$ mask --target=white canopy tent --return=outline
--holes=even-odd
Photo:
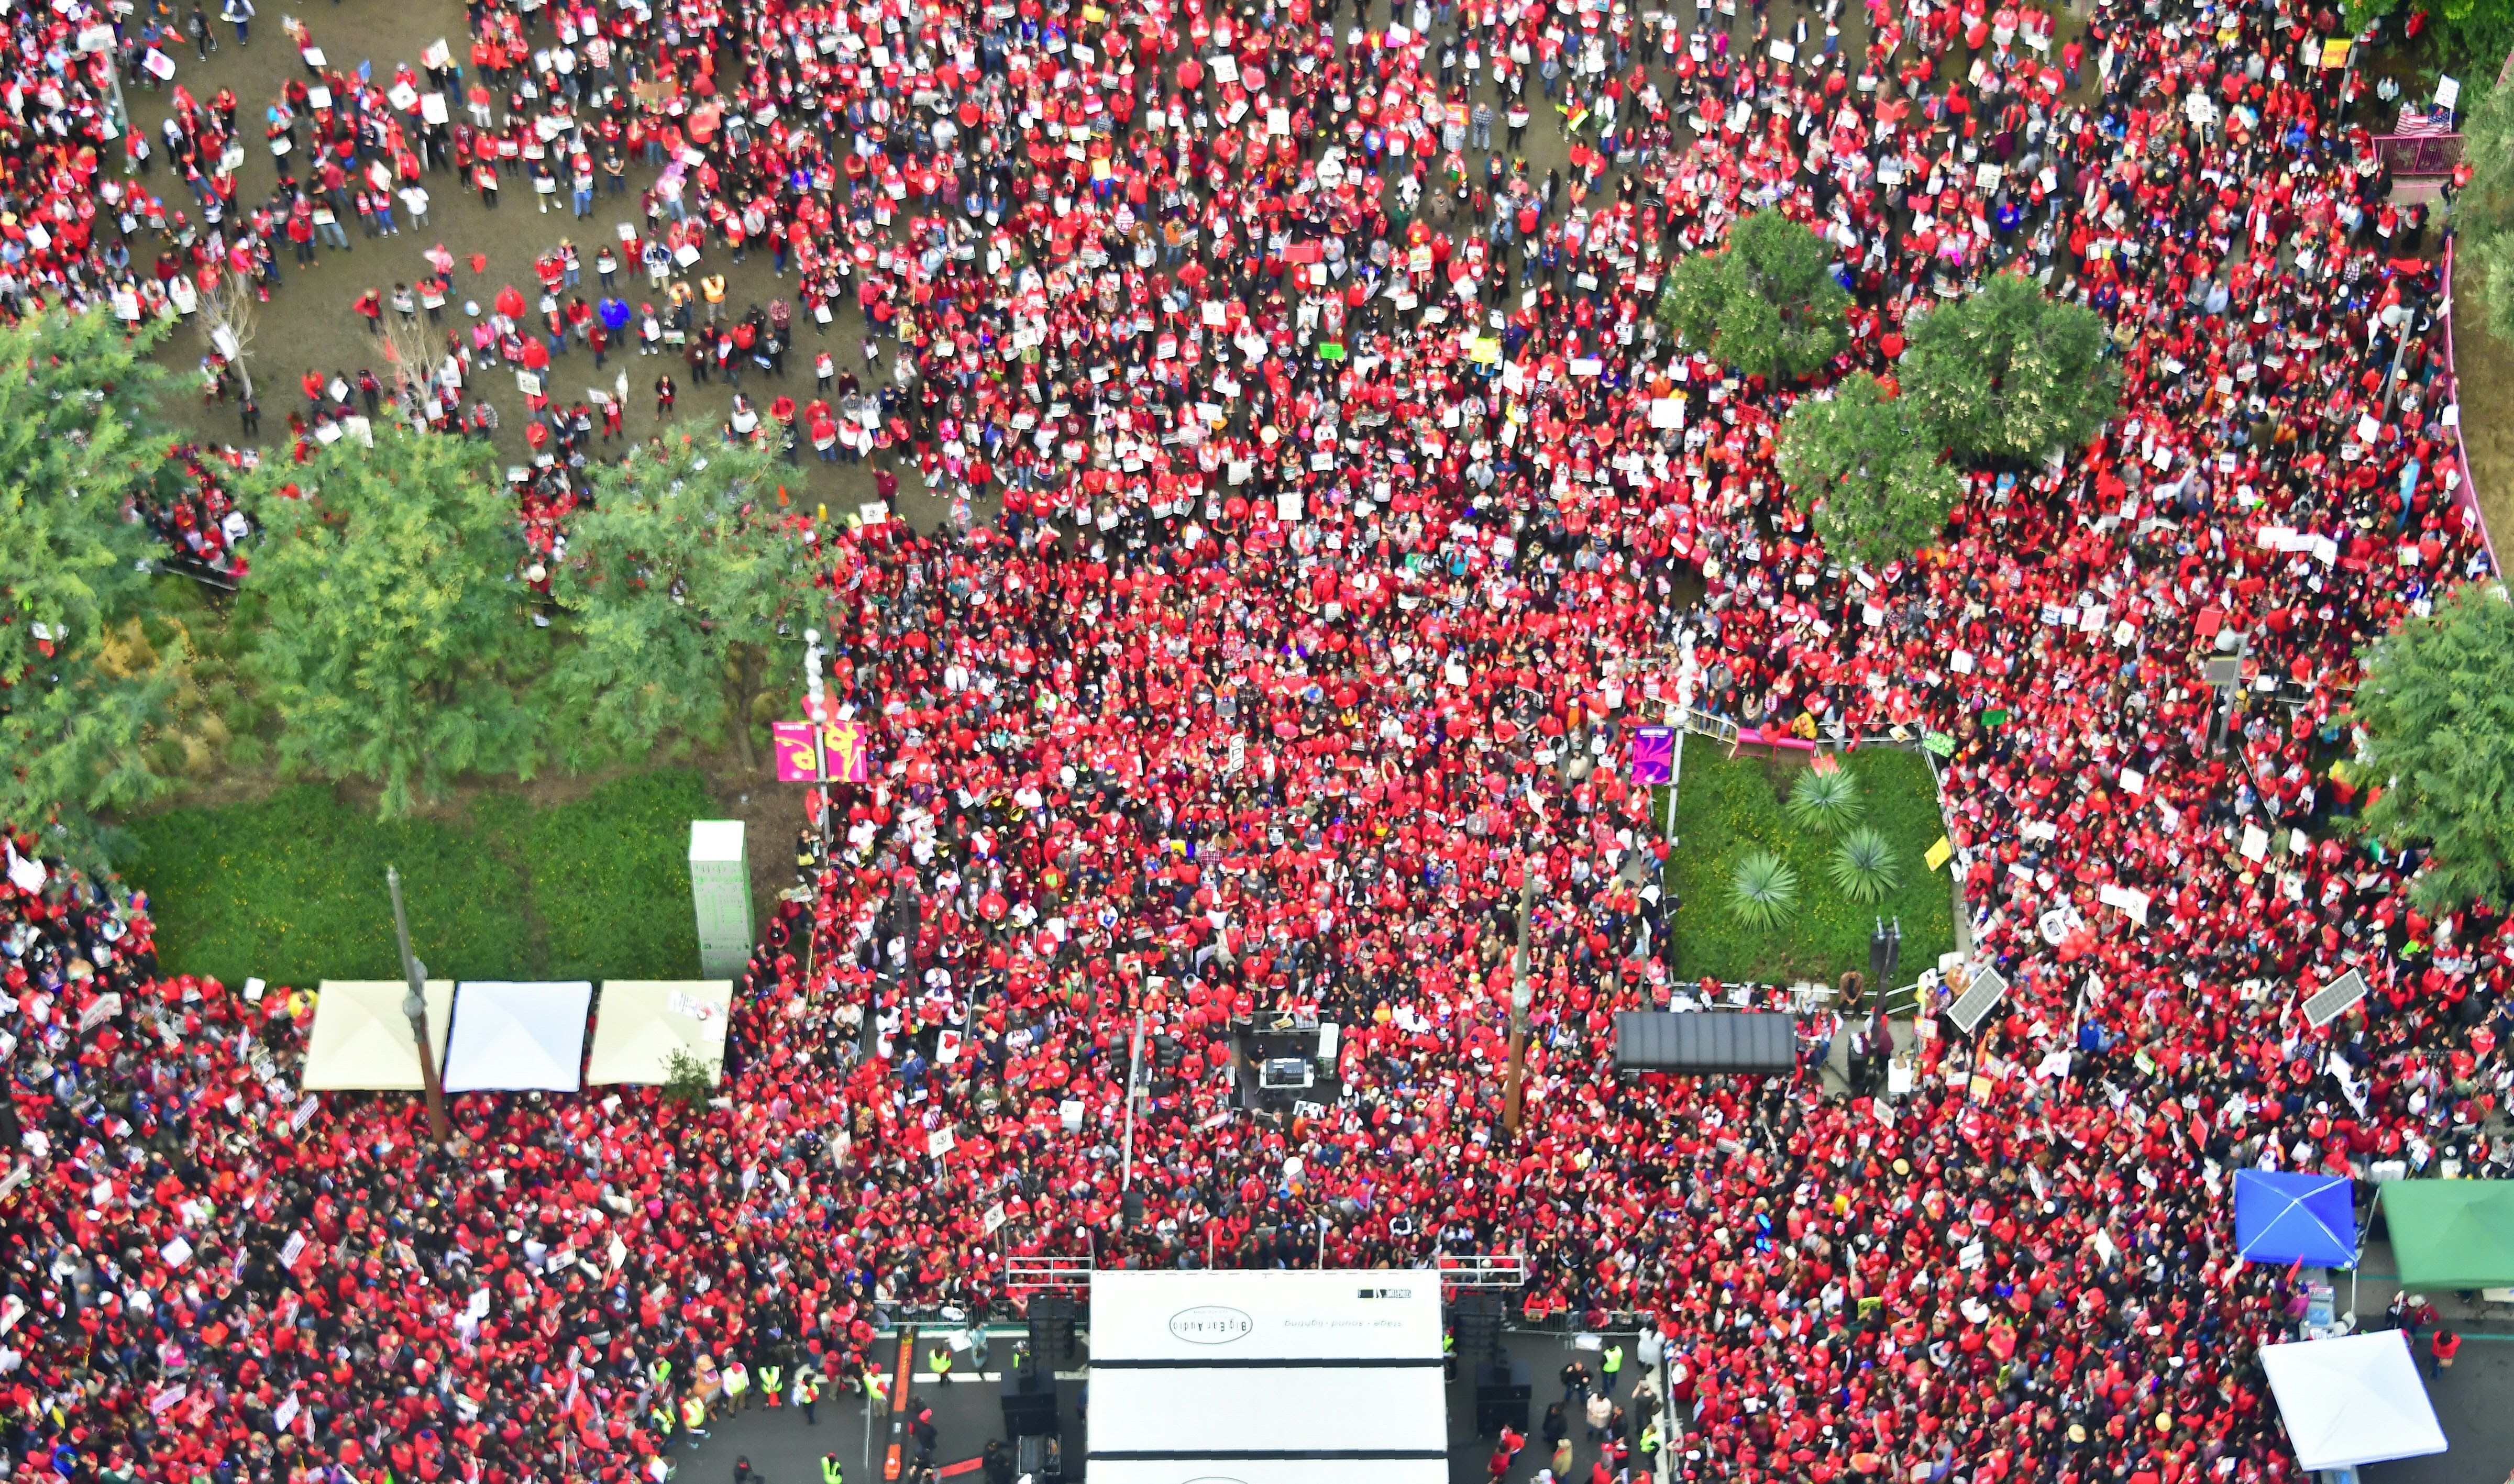
[[[402,1005],[409,989],[403,981],[324,981],[319,984],[301,1084],[304,1090],[420,1091],[425,1086],[416,1042]],[[429,980],[424,986],[432,1054],[442,1067],[455,993],[453,981]]]
[[[2262,1346],[2258,1352],[2299,1464],[2310,1472],[2442,1453],[2449,1448],[2402,1331],[2392,1330],[2327,1340]]]
[[[732,981],[611,981],[603,983],[586,1078],[588,1085],[661,1084],[669,1080],[673,1054],[683,1053],[714,1067],[712,1082],[720,1083],[732,990]]]
[[[1439,1460],[1301,1460],[1160,1461],[1112,1461],[1094,1456],[1089,1466],[1090,1484],[1449,1484],[1448,1464]]]
[[[586,1026],[592,991],[590,982],[526,983],[505,982],[463,982],[457,993],[444,1077],[445,1092],[544,1090],[573,1092],[580,1089]]]
[[[1404,1271],[1226,1270],[1213,1272],[1102,1271],[1092,1279],[1090,1477],[1123,1484],[1184,1484],[1216,1479],[1254,1484],[1437,1484],[1445,1477],[1447,1432],[1438,1275]]]

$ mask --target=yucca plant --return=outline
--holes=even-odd
[[[1853,776],[1839,767],[1822,771],[1809,769],[1802,773],[1794,783],[1786,810],[1790,819],[1801,827],[1836,831],[1848,826],[1865,809]]]
[[[1739,859],[1731,877],[1731,910],[1745,926],[1758,929],[1771,929],[1789,920],[1797,912],[1799,883],[1797,871],[1769,851],[1756,850]]]
[[[1879,830],[1863,825],[1849,831],[1833,852],[1828,869],[1836,889],[1855,903],[1870,904],[1879,902],[1899,882],[1900,866],[1894,848]]]

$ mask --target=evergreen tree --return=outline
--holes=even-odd
[[[1908,332],[1908,347],[1896,371],[1904,395],[1938,440],[1964,458],[2042,459],[2085,445],[2119,410],[2120,368],[2105,358],[2106,341],[2101,322],[2091,309],[2051,300],[2029,278],[2003,272],[1966,298],[1931,311]]]
[[[2424,847],[2432,853],[2413,889],[2414,899],[2433,908],[2452,908],[2478,899],[2503,908],[2514,881],[2514,607],[2482,583],[2468,583],[2453,592],[2425,619],[2413,618],[2366,648],[2366,673],[2350,707],[2361,740],[2357,773],[2379,791],[2362,819],[2364,828],[2390,847]]]
[[[244,492],[268,537],[252,578],[264,623],[247,660],[283,724],[278,745],[281,761],[335,779],[363,778],[380,785],[383,816],[403,816],[466,772],[532,774],[544,750],[526,693],[547,663],[548,643],[529,620],[513,501],[485,447],[469,440],[384,429],[370,449],[344,438],[304,465],[266,464]]]
[[[574,616],[575,642],[559,662],[557,685],[590,743],[631,754],[720,738],[729,726],[746,768],[755,770],[765,702],[798,689],[802,631],[816,621],[818,594],[809,582],[811,547],[800,524],[767,501],[775,483],[770,458],[749,447],[686,447],[662,459],[645,453],[596,475],[594,505],[577,518],[555,589]]]
[[[1800,399],[1783,421],[1776,462],[1783,477],[1812,515],[1828,549],[1840,560],[1876,565],[1910,555],[1916,548],[1934,543],[1962,488],[1961,474],[1942,461],[1940,443],[1921,424],[1908,399],[1887,396],[1878,380],[1862,372],[1841,382],[1828,397]]]
[[[1748,216],[1733,226],[1723,250],[1684,258],[1673,273],[1657,306],[1657,318],[1690,344],[1743,375],[1794,381],[1823,368],[1847,343],[1843,315],[1850,297],[1833,275],[1836,251],[1827,240],[1774,209]]]
[[[2488,328],[2502,339],[2514,340],[2514,88],[2492,88],[2473,99],[2478,87],[2465,84],[2462,159],[2472,170],[2471,180],[2453,204],[2452,220],[2460,277],[2471,287],[2484,312]]]
[[[92,859],[98,835],[93,811],[137,807],[161,796],[172,784],[151,765],[148,742],[166,717],[179,682],[175,667],[128,632],[146,604],[149,561],[160,548],[147,528],[130,518],[132,501],[167,472],[166,443],[151,415],[167,380],[145,357],[157,334],[130,340],[100,310],[75,318],[56,313],[0,329],[0,824],[59,824],[53,843],[73,858]]]

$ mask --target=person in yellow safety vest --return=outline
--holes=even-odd
[[[669,1442],[674,1428],[672,1412],[667,1403],[659,1398],[650,1406],[650,1420],[660,1441]]]
[[[1615,1393],[1618,1384],[1620,1372],[1624,1367],[1625,1351],[1620,1343],[1609,1343],[1603,1349],[1601,1365],[1602,1394],[1611,1398]]]
[[[717,320],[726,294],[726,280],[722,274],[710,274],[701,280],[700,288],[707,306],[707,320],[711,324]]]
[[[728,1364],[722,1373],[724,1389],[729,1411],[747,1410],[750,1390],[750,1376],[748,1370],[737,1361]]]
[[[695,1393],[681,1401],[683,1432],[692,1439],[691,1446],[696,1449],[697,1440],[706,1437],[707,1433],[703,1425],[707,1418],[706,1402]]]
[[[843,1467],[834,1454],[824,1454],[820,1461],[821,1477],[824,1484],[843,1484]]]
[[[803,1410],[808,1425],[817,1425],[816,1408],[821,1392],[820,1380],[807,1366],[799,1371],[794,1384],[794,1404]]]
[[[763,1365],[759,1372],[760,1392],[765,1405],[773,1408],[784,1404],[780,1385],[781,1368],[773,1365]]]
[[[939,1381],[949,1383],[953,1362],[953,1352],[948,1345],[938,1344],[931,1349],[929,1356],[929,1365]]]
[[[1653,1459],[1660,1446],[1660,1434],[1658,1423],[1654,1420],[1643,1426],[1639,1443],[1639,1453],[1645,1464]]]

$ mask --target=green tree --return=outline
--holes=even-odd
[[[93,811],[135,807],[162,796],[172,783],[151,765],[148,742],[169,712],[180,683],[176,666],[135,636],[136,616],[146,608],[148,562],[160,549],[147,527],[128,518],[130,502],[168,471],[165,445],[151,418],[166,377],[144,358],[158,335],[128,340],[101,310],[77,317],[54,314],[0,329],[0,822],[61,825],[56,841],[66,854],[92,861],[98,836]]]
[[[2469,103],[2460,122],[2465,136],[2462,157],[2472,170],[2472,178],[2453,204],[2452,216],[2457,261],[2480,304],[2489,329],[2501,338],[2514,340],[2514,88],[2492,88]],[[2464,100],[2469,100],[2477,86],[2465,84]]]
[[[2434,908],[2450,908],[2477,900],[2503,907],[2514,880],[2514,608],[2485,585],[2469,582],[2449,596],[2428,618],[2409,620],[2365,649],[2366,673],[2350,707],[2361,740],[2356,773],[2379,790],[2361,825],[2388,846],[2429,848],[2429,862],[2413,889],[2415,900]]]
[[[381,785],[380,813],[403,816],[466,772],[533,774],[542,751],[528,691],[547,664],[548,642],[529,621],[513,501],[483,444],[394,429],[378,432],[372,450],[344,438],[304,465],[266,464],[244,492],[269,539],[251,579],[264,622],[246,665],[264,687],[282,727],[277,746],[282,762],[336,779],[360,777]]]
[[[1833,276],[1836,250],[1823,237],[1773,209],[1748,216],[1733,226],[1723,251],[1687,257],[1678,265],[1657,304],[1657,318],[1688,342],[1745,375],[1795,381],[1824,367],[1847,343],[1843,315],[1850,297]]]
[[[800,526],[765,499],[775,482],[772,461],[754,449],[689,446],[661,458],[643,453],[596,475],[594,507],[578,515],[555,589],[574,616],[575,643],[559,661],[556,681],[595,743],[639,755],[691,738],[713,741],[730,725],[745,768],[757,769],[756,729],[767,702],[793,694],[800,680],[801,634],[821,609],[808,578],[811,550]]]
[[[1935,541],[1963,486],[1959,472],[1942,461],[1940,441],[1923,425],[1908,398],[1888,397],[1876,378],[1861,372],[1838,384],[1829,398],[1802,398],[1784,419],[1777,454],[1779,472],[1811,513],[1828,548],[1840,559],[1879,566]]]
[[[2106,340],[2099,317],[2084,306],[2052,301],[2030,278],[2000,273],[1969,296],[1930,312],[1908,332],[1908,347],[1896,372],[1904,394],[1940,442],[1967,458],[2044,458],[2089,442],[2119,408],[2120,370],[2104,357]]]
[[[2514,0],[2442,0],[2441,6],[2421,0],[2408,9],[2427,12],[2429,22],[2423,37],[2436,70],[2457,77],[2463,83],[2462,100],[2468,103],[2480,89],[2492,86],[2510,47],[2514,47]],[[2400,0],[2345,0],[2342,11],[2344,32],[2359,35],[2375,21],[2401,11]]]

